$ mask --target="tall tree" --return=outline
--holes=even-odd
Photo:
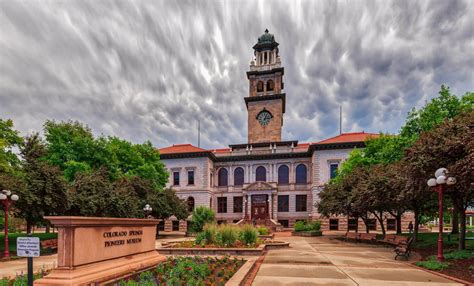
[[[430,192],[426,184],[427,179],[433,177],[437,168],[443,167],[447,168],[458,181],[454,186],[448,187],[448,194],[460,212],[460,219],[461,225],[459,238],[459,249],[465,249],[465,214],[466,208],[474,203],[474,188],[472,178],[474,178],[474,134],[473,130],[474,122],[474,112],[472,109],[459,115],[452,119],[447,119],[439,126],[431,131],[422,133],[419,139],[407,152],[404,162],[409,171],[408,174],[414,183],[414,188],[426,190],[424,192]]]
[[[25,142],[20,151],[22,159],[22,169],[24,185],[25,187],[19,190],[20,199],[15,206],[19,211],[17,215],[26,219],[28,232],[30,232],[32,225],[43,221],[43,216],[48,215],[62,215],[66,213],[69,206],[69,200],[67,190],[67,184],[63,177],[62,173],[58,167],[52,166],[42,159],[46,155],[47,151],[38,134],[34,134],[25,138]]]

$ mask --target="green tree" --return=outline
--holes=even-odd
[[[442,85],[439,92],[439,96],[433,99],[419,110],[413,108],[408,115],[405,125],[401,129],[400,135],[415,141],[422,132],[429,131],[444,122],[445,118],[453,118],[462,112],[467,110],[471,110],[474,105],[474,93],[468,92],[460,98],[450,92],[449,87]]]
[[[20,151],[22,159],[22,169],[24,188],[19,189],[20,200],[15,204],[18,210],[17,215],[24,218],[27,223],[27,229],[30,233],[32,225],[43,221],[43,216],[48,215],[64,215],[67,211],[69,204],[67,189],[67,183],[63,178],[62,173],[58,167],[52,166],[42,159],[46,155],[47,151],[45,146],[38,134],[34,134],[25,138],[25,142]]]
[[[452,119],[446,119],[443,124],[428,132],[424,132],[413,146],[407,150],[406,158],[404,160],[405,165],[408,169],[410,178],[415,182],[413,187],[425,190],[426,193],[431,192],[428,188],[426,184],[427,179],[433,177],[437,168],[446,167],[455,176],[458,181],[454,186],[448,188],[448,194],[451,198],[453,203],[460,212],[461,219],[460,220],[461,224],[459,244],[459,249],[465,249],[465,214],[466,208],[474,203],[474,187],[472,183],[472,178],[474,178],[474,142],[473,137],[474,115],[474,111],[471,109],[460,114]]]
[[[19,132],[13,128],[13,120],[4,120],[0,119],[0,172],[11,172],[18,167],[20,161],[16,155],[13,151],[13,148],[18,147],[22,144],[22,139],[19,135]]]

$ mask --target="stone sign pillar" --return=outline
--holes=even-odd
[[[163,256],[159,255],[155,248],[156,226],[160,220],[146,219],[88,217],[61,216],[48,216],[44,218],[48,220],[58,229],[58,267],[45,277],[35,281],[34,285],[88,285],[96,283],[103,284],[125,276],[131,273],[152,267],[167,259]]]

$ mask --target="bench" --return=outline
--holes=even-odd
[[[361,233],[360,235],[360,239],[361,241],[372,242],[376,242],[376,238],[377,234],[375,233]]]
[[[58,240],[56,239],[47,239],[49,240],[45,240],[41,241],[41,248],[46,249],[57,249],[58,247]]]
[[[346,241],[352,240],[353,241],[358,241],[360,237],[360,234],[356,232],[347,232],[344,237]]]
[[[397,235],[393,234],[388,234],[386,235],[385,235],[384,239],[378,240],[376,241],[378,242],[396,246],[400,244],[401,243],[406,243],[408,239],[408,237],[406,236]]]
[[[413,241],[413,237],[411,237],[406,241],[400,241],[400,243],[395,247],[394,252],[396,253],[395,260],[397,260],[397,257],[400,256],[404,256],[408,261],[408,257],[410,256],[411,249],[411,245]]]

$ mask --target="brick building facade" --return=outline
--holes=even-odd
[[[322,218],[315,207],[319,192],[354,148],[363,148],[365,140],[378,134],[361,132],[353,133],[345,133],[319,142],[303,143],[296,141],[282,141],[281,137],[285,107],[285,98],[283,78],[284,72],[278,52],[278,45],[273,36],[266,30],[253,48],[255,57],[251,62],[247,77],[249,81],[249,95],[244,98],[248,113],[248,143],[236,144],[224,149],[207,150],[188,144],[175,145],[160,149],[160,156],[170,173],[170,177],[167,187],[173,188],[179,197],[187,201],[190,209],[199,206],[207,206],[215,210],[218,222],[237,223],[248,221],[257,221],[276,228],[292,228],[296,221],[320,219],[323,223],[323,229],[344,230],[348,228],[362,227],[362,223],[344,217]],[[186,222],[172,222],[172,218],[167,224],[166,229],[185,230]],[[393,229],[393,219],[386,219],[388,229]]]

